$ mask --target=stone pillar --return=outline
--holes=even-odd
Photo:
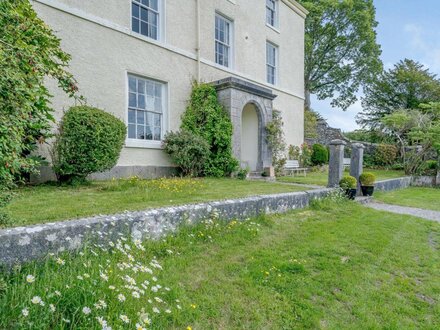
[[[357,182],[358,180],[357,187],[357,195],[360,196],[362,195],[360,185],[359,178],[363,171],[363,163],[364,145],[360,143],[356,143],[352,144],[352,151],[350,169],[350,175],[356,178]]]
[[[339,182],[342,178],[344,169],[343,164],[344,154],[344,150],[346,143],[345,141],[337,139],[330,142],[330,149],[329,168],[328,187],[335,187],[339,186]]]

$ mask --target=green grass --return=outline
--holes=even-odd
[[[328,182],[328,171],[320,171],[318,172],[308,172],[306,177],[302,176],[302,174],[298,174],[293,177],[291,176],[287,176],[278,178],[278,181],[291,183],[310,184],[323,186],[327,186]],[[375,174],[377,180],[383,180],[396,178],[400,177],[405,176],[404,171],[385,170],[365,169],[364,172],[371,172]],[[344,174],[348,175],[350,170],[346,169]]]
[[[25,187],[16,191],[16,196],[6,210],[14,220],[8,226],[20,226],[89,216],[99,214],[111,214],[128,210],[140,210],[149,208],[235,198],[264,194],[270,194],[305,190],[304,188],[259,181],[246,181],[231,179],[177,179],[141,180],[137,179],[102,182],[92,182],[89,186],[73,187],[61,187],[54,185],[44,185],[32,187]]]
[[[10,275],[4,274],[3,287],[0,291],[0,328],[70,329],[100,329],[95,318],[101,315],[115,330],[123,326],[119,314],[127,315],[132,321],[129,328],[133,328],[138,319],[137,313],[142,307],[152,320],[152,329],[236,329],[292,329],[296,328],[333,329],[434,329],[440,328],[440,224],[405,216],[375,211],[350,202],[326,202],[317,203],[313,208],[241,223],[224,224],[220,222],[208,223],[192,228],[184,228],[174,237],[169,237],[163,241],[145,243],[146,251],[122,248],[122,252],[98,252],[96,256],[89,252],[77,257],[64,256],[65,266],[58,265],[51,256],[44,265],[30,265],[18,268]],[[130,290],[124,288],[120,276],[126,274],[134,278],[137,286],[146,279],[162,286],[158,293],[152,293],[150,289],[139,299],[132,298]],[[148,264],[155,255],[163,271],[153,268],[153,275],[132,270],[135,263]],[[35,296],[40,296],[46,306],[34,305],[29,301]],[[92,306],[101,298],[108,306],[98,310]],[[37,278],[33,284],[26,283],[25,278],[29,273]],[[121,304],[116,297],[120,292],[128,298]],[[88,316],[81,313],[85,305],[93,310]],[[28,308],[30,315],[25,319],[21,314],[22,308]],[[100,271],[110,277],[107,283],[99,277]],[[56,313],[49,312],[49,304],[55,304]],[[155,295],[168,303],[155,303]],[[161,314],[152,313],[152,307],[159,307]],[[76,277],[85,273],[91,276],[81,280]],[[123,271],[118,268],[124,261],[128,266]],[[136,261],[127,261],[127,254],[132,255]],[[61,297],[54,295],[55,290],[60,291]],[[62,318],[68,319],[70,324],[63,323]],[[110,290],[108,285],[114,285],[116,290]],[[163,312],[169,307],[170,314]],[[157,283],[151,278],[157,276]]]
[[[374,198],[385,203],[419,208],[440,211],[440,189],[430,188],[415,187],[411,187],[407,189],[397,190],[389,192],[378,192],[374,194]]]

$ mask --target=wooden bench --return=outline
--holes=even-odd
[[[351,159],[349,158],[344,158],[343,160],[343,164],[344,168],[349,167],[350,167],[351,163]]]
[[[307,169],[305,168],[301,168],[298,160],[287,160],[285,165],[284,167],[284,171],[286,175],[290,175],[294,176],[295,173],[302,172],[306,177],[306,173]]]

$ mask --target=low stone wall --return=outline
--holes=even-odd
[[[75,250],[90,242],[98,244],[117,239],[121,235],[130,235],[135,239],[156,239],[168,232],[175,231],[180,224],[187,223],[196,223],[204,219],[215,217],[223,220],[244,219],[257,216],[261,214],[280,213],[295,209],[307,207],[311,200],[326,197],[333,189],[319,189],[310,191],[259,196],[233,200],[229,200],[156,209],[118,214],[109,216],[97,216],[89,218],[0,230],[0,265],[10,266],[14,264],[44,257],[49,253],[57,253],[69,250]]]
[[[412,178],[410,177],[400,177],[402,178],[390,179],[381,181],[377,181],[375,185],[375,190],[378,191],[388,191],[407,188],[411,185],[411,182]]]
[[[436,176],[425,176],[413,177],[411,185],[413,186],[420,187],[440,187],[440,174]]]

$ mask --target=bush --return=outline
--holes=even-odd
[[[281,113],[277,110],[273,110],[273,114],[272,121],[266,125],[266,131],[267,135],[266,137],[268,145],[272,152],[272,163],[275,171],[275,175],[279,176],[283,175],[284,169],[286,162],[286,146],[283,129],[284,122],[283,124]]]
[[[351,176],[345,176],[340,180],[339,184],[342,189],[353,189],[357,188],[357,181],[355,177]]]
[[[204,171],[207,161],[209,160],[210,152],[208,143],[202,138],[188,131],[183,130],[175,133],[173,132],[168,133],[165,137],[164,144],[164,150],[169,154],[173,161],[180,169],[183,175],[196,177],[204,175]]]
[[[328,151],[326,147],[320,144],[315,144],[312,146],[312,150],[311,161],[313,165],[322,165],[328,163],[329,155]]]
[[[308,167],[312,165],[311,157],[312,155],[312,150],[308,144],[304,143],[301,146],[301,151],[300,162],[302,167]]]
[[[126,127],[124,123],[112,115],[99,109],[86,106],[77,106],[69,109],[65,114],[59,126],[59,134],[57,135],[53,150],[53,167],[59,181],[68,183],[79,182],[83,182],[88,175],[95,172],[100,172],[111,169],[116,164],[126,136]]]
[[[236,175],[237,178],[241,180],[245,180],[246,179],[249,172],[249,170],[247,169],[239,169]]]
[[[422,167],[422,174],[427,175],[436,175],[439,168],[439,165],[437,161],[433,160],[427,160],[429,161],[425,161]]]
[[[397,146],[385,144],[381,144],[379,145],[378,145],[374,153],[373,160],[375,165],[382,166],[392,166],[395,162],[397,158],[398,152]]]
[[[366,186],[373,186],[376,180],[376,178],[374,174],[369,172],[365,172],[360,175],[359,180],[361,184],[361,185]]]
[[[204,174],[208,176],[220,177],[228,175],[235,171],[238,166],[238,161],[232,156],[232,136],[233,130],[231,121],[228,114],[218,100],[215,88],[209,84],[199,84],[195,83],[191,95],[189,103],[185,112],[182,117],[182,122],[181,129],[188,131],[204,139],[210,147],[209,160],[205,163]]]

